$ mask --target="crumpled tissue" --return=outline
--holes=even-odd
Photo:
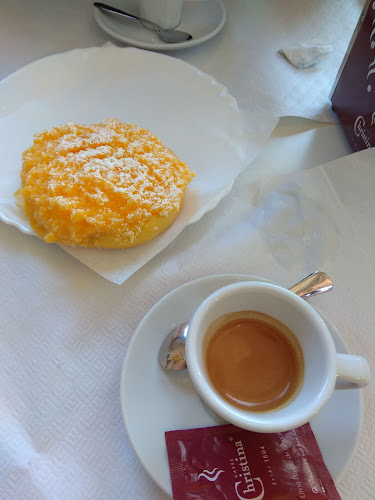
[[[279,51],[282,54],[287,58],[292,65],[299,69],[304,69],[322,62],[328,57],[329,53],[333,51],[332,45],[325,44],[319,40],[311,40],[302,42],[294,46],[288,48],[284,48]]]

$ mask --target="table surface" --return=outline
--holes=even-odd
[[[166,499],[166,495],[152,482],[140,465],[123,430],[118,393],[121,367],[132,332],[151,305],[176,286],[203,275],[227,272],[249,272],[258,276],[261,271],[255,261],[245,267],[243,261],[232,262],[216,248],[215,261],[204,255],[197,239],[208,222],[203,220],[183,232],[174,243],[120,286],[111,283],[92,272],[55,245],[48,245],[5,224],[0,223],[1,285],[4,297],[1,302],[2,313],[6,319],[0,338],[0,358],[19,349],[19,358],[7,367],[6,376],[0,384],[0,407],[7,423],[12,422],[14,451],[12,463],[5,463],[0,449],[0,494],[4,498],[61,498],[97,498]],[[100,46],[111,40],[97,25],[93,17],[91,1],[83,0],[12,2],[0,0],[0,80],[21,67],[44,56],[77,48]],[[313,168],[352,153],[339,126],[326,119],[324,123],[299,117],[283,117],[280,121],[267,145],[252,165],[254,171],[271,173],[275,176]],[[235,58],[226,52],[229,36],[225,31],[203,45],[171,54],[209,72],[226,85],[242,107],[252,108],[243,86],[244,75]],[[367,442],[374,437],[368,433],[361,438],[359,450],[337,486],[343,499],[365,499],[375,498],[374,452]],[[49,415],[51,429],[66,425],[59,417],[59,408],[70,408],[76,412],[68,424],[73,426],[70,438],[87,447],[86,462],[74,454],[75,446],[70,457],[61,443],[48,441],[53,434],[38,428],[38,418]],[[69,314],[76,315],[81,307],[89,315],[89,311],[112,312],[121,308],[122,314],[115,314],[110,325],[96,324],[97,313],[82,320],[88,331],[74,339],[74,331],[68,335],[67,328],[81,328],[80,321],[69,322]],[[85,350],[85,346],[98,341],[96,332],[101,326],[109,336],[114,330],[118,351],[109,350],[103,354],[106,360]],[[244,29],[240,16],[247,2],[225,1],[229,26]],[[47,342],[49,328],[61,329],[62,347],[69,342],[73,358],[65,363],[63,352]],[[51,393],[42,389],[50,370],[61,372],[61,382],[54,387],[54,411],[49,411]],[[375,423],[374,403],[371,389],[366,389],[365,393],[365,421],[369,430]],[[107,385],[95,394],[95,401],[87,401],[93,395],[83,382],[94,374],[105,379]],[[100,446],[111,446],[112,455],[117,459],[117,470],[110,470],[100,459]],[[284,284],[293,281],[293,275],[286,269],[273,268],[266,277]],[[30,398],[23,402],[12,396],[12,385],[26,384],[30,389]],[[360,280],[352,290],[346,289],[343,295],[346,309],[359,302],[353,298],[360,288]],[[117,489],[110,481],[120,470],[129,483],[126,490]],[[323,312],[332,311],[338,300],[329,297],[316,300]],[[90,425],[94,423],[101,432],[97,449],[90,437]],[[11,330],[25,333],[23,346],[13,346]],[[96,406],[106,405],[106,422],[96,422]],[[209,219],[220,224],[220,216],[229,206],[227,202],[216,208],[218,217]],[[27,415],[28,422],[17,429],[17,413]],[[365,343],[350,344],[349,338],[349,347],[355,346],[364,356],[368,348]],[[48,450],[50,460],[32,460],[44,453],[42,442]],[[43,353],[38,353],[38,334],[43,338]],[[25,438],[29,448],[25,456],[20,443]],[[294,270],[305,274],[309,262]],[[52,365],[41,371],[37,360]],[[79,379],[81,383],[78,394],[71,388]],[[339,313],[334,314],[333,321],[342,327]],[[373,323],[375,319],[373,309],[365,312]],[[331,262],[322,258],[316,264],[324,267]],[[81,486],[64,489],[70,481]],[[359,488],[355,481],[360,475],[363,484]],[[255,49],[241,46],[241,53]],[[362,3],[353,1],[360,12]],[[336,276],[339,282],[345,282],[344,276]],[[350,39],[350,26],[345,38]],[[372,343],[370,357],[375,353]],[[0,431],[0,437],[6,429],[6,425]],[[185,257],[190,265],[184,267]],[[245,39],[238,34],[241,44]],[[50,488],[47,494],[43,485]]]

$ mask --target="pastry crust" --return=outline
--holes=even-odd
[[[48,130],[36,135],[32,146],[24,152],[21,176],[21,187],[16,194],[17,203],[23,207],[32,227],[40,237],[49,243],[54,242],[66,245],[106,248],[125,248],[145,243],[162,232],[174,221],[181,209],[187,185],[195,175],[186,165],[151,132],[136,125],[123,123],[116,119],[109,119],[102,122],[90,125],[79,125],[71,123]]]

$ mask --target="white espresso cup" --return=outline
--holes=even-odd
[[[227,421],[239,427],[256,432],[279,432],[295,428],[306,423],[320,411],[330,398],[335,389],[347,389],[364,387],[370,382],[370,370],[368,362],[363,357],[336,353],[334,343],[326,323],[314,308],[307,302],[290,291],[276,285],[260,282],[240,282],[221,288],[208,297],[197,309],[190,323],[186,344],[186,359],[190,377],[196,389],[203,400],[211,409]],[[208,327],[215,321],[224,315],[242,311],[255,311],[271,316],[288,327],[294,335],[302,349],[304,364],[304,375],[297,395],[283,406],[270,411],[256,412],[238,408],[222,397],[213,385],[208,374],[206,364],[206,349],[211,337],[216,333]]]
[[[142,18],[153,23],[166,30],[175,28],[180,24],[183,0],[139,0],[139,13]]]

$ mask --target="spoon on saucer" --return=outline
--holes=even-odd
[[[166,30],[151,22],[138,16],[123,11],[119,9],[103,3],[98,2],[94,2],[94,6],[100,10],[104,12],[108,12],[116,14],[139,21],[146,24],[146,29],[149,25],[150,28],[157,32],[160,39],[166,42],[171,43],[178,43],[193,39],[192,36],[188,33],[179,30],[169,29],[171,30]]]
[[[168,370],[179,371],[187,368],[185,356],[185,342],[188,334],[189,322],[186,322],[174,328],[167,336],[160,347],[159,354],[159,362],[164,369]],[[316,271],[289,288],[289,290],[302,298],[307,298],[311,296],[327,292],[333,289],[333,282],[326,273],[322,272]]]

